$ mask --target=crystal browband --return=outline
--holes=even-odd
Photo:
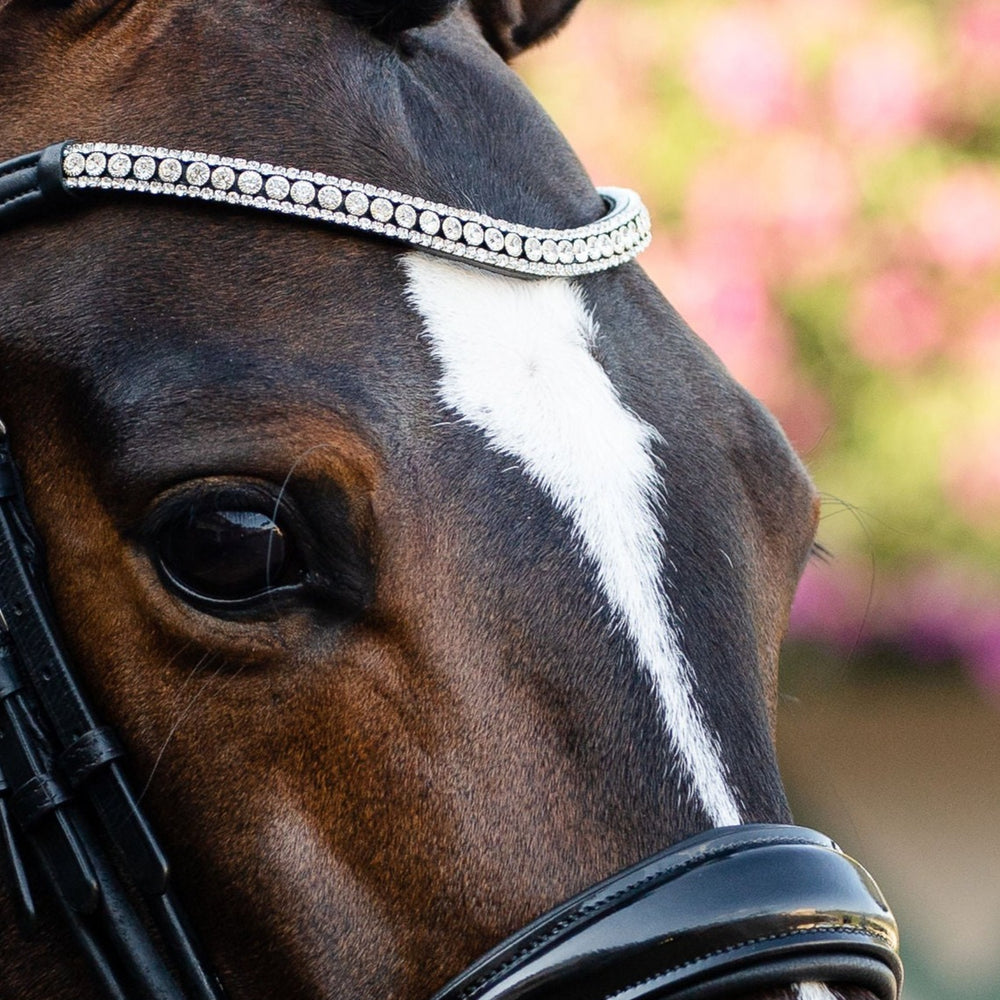
[[[650,243],[650,221],[648,212],[635,192],[618,188],[597,189],[608,206],[606,215],[590,225],[568,230],[540,229],[512,223],[378,187],[315,172],[220,155],[147,146],[97,142],[69,142],[62,147],[62,180],[67,189],[100,189],[197,198],[305,217],[386,237],[492,269],[527,276],[577,276],[613,268],[634,259]]]

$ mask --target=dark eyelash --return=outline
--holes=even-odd
[[[810,561],[817,561],[825,564],[831,562],[834,557],[833,553],[818,541],[814,541],[811,546],[809,557]]]

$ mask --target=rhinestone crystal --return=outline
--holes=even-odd
[[[439,216],[430,210],[426,210],[420,213],[419,221],[419,225],[422,232],[431,236],[435,236],[440,229],[441,225]]]
[[[367,212],[369,205],[369,198],[363,192],[354,190],[349,192],[346,196],[344,203],[347,210],[351,215],[358,216],[362,216]]]
[[[120,152],[111,156],[108,161],[107,167],[107,171],[112,177],[123,178],[128,175],[132,167],[132,161],[130,156]]]
[[[393,218],[394,210],[392,203],[384,198],[378,197],[371,202],[370,213],[374,220],[384,223],[388,222]]]
[[[445,238],[449,240],[456,241],[462,237],[463,228],[461,221],[453,216],[448,216],[443,220],[442,227],[442,231]]]
[[[267,197],[275,201],[281,201],[288,196],[290,189],[289,181],[283,175],[273,175],[268,177],[265,183],[265,192]]]
[[[395,219],[398,225],[406,229],[411,229],[417,224],[417,212],[411,205],[404,203],[398,206],[395,211]]]
[[[85,168],[86,173],[91,176],[98,176],[104,172],[107,161],[105,154],[99,151],[93,151],[86,157]]]
[[[494,253],[504,250],[504,236],[502,232],[495,228],[491,227],[485,230],[484,238],[487,248]]]
[[[484,240],[484,229],[480,224],[471,221],[465,223],[462,230],[462,234],[467,244],[474,247],[480,246]]]
[[[158,175],[161,180],[166,183],[174,183],[179,180],[183,172],[183,168],[181,162],[177,159],[173,157],[168,157],[162,160],[158,168]]]
[[[504,239],[504,248],[509,255],[513,257],[520,257],[523,249],[523,241],[520,235],[516,233],[508,233]]]
[[[342,192],[336,187],[329,185],[322,186],[318,192],[317,199],[320,207],[329,211],[333,211],[339,208],[343,200]]]
[[[191,185],[198,187],[204,186],[209,181],[211,172],[207,164],[201,161],[195,161],[187,166],[184,175],[187,182]]]
[[[72,151],[65,156],[63,163],[63,169],[66,176],[71,177],[78,177],[83,174],[86,168],[86,159],[79,151]]]
[[[255,195],[260,192],[263,186],[263,176],[257,171],[252,169],[242,170],[237,179],[237,186],[240,192],[246,195]]]
[[[290,194],[292,201],[300,205],[308,205],[313,201],[316,195],[316,190],[314,185],[310,182],[306,180],[297,180],[291,185]]]
[[[134,162],[132,171],[135,178],[139,180],[146,181],[150,180],[155,175],[156,169],[156,162],[150,155],[141,155]]]
[[[216,166],[211,172],[210,178],[212,187],[217,190],[223,191],[227,191],[231,189],[235,183],[236,179],[235,171],[230,166]]]

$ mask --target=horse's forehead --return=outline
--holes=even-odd
[[[119,205],[89,207],[54,245],[67,220],[13,234],[15,250],[27,245],[44,264],[33,272],[44,291],[16,296],[37,310],[36,343],[45,344],[54,309],[63,328],[46,349],[51,354],[67,343],[77,352],[74,388],[88,391],[112,432],[97,449],[104,462],[89,473],[108,497],[137,492],[151,499],[159,485],[214,472],[283,477],[313,445],[335,443],[324,454],[346,453],[356,469],[384,457],[412,510],[450,509],[465,555],[464,578],[493,539],[563,533],[558,543],[570,583],[556,583],[527,561],[530,545],[506,560],[511,577],[602,599],[604,622],[591,650],[626,645],[658,691],[660,714],[674,733],[684,768],[711,817],[726,823],[739,818],[738,805],[726,785],[718,737],[735,702],[757,703],[755,623],[729,620],[754,600],[756,512],[734,466],[731,445],[745,438],[737,392],[654,295],[629,277],[606,276],[579,285],[478,278],[456,265],[399,267],[397,249],[278,220],[265,225],[236,209],[148,205],[122,199]],[[419,34],[416,52],[408,61],[341,22],[322,22],[347,48],[330,52],[331,38],[274,23],[278,76],[245,57],[267,39],[257,23],[228,35],[220,12],[178,2],[164,8],[196,19],[220,66],[235,57],[242,68],[239,81],[200,66],[135,66],[138,97],[121,110],[126,125],[150,110],[156,139],[262,158],[288,146],[290,165],[325,168],[533,224],[572,226],[600,215],[600,200],[554,130],[460,13]],[[800,524],[801,480],[779,436],[763,434],[748,449],[766,463],[751,474],[790,488],[783,512]],[[729,692],[707,716],[696,696],[693,661],[710,680],[724,677]],[[732,725],[732,743],[760,744],[765,728],[753,708]],[[682,642],[664,581],[688,601],[679,611],[700,623]],[[762,589],[787,591],[797,563],[793,551]],[[291,115],[260,115],[253,104],[264,98]],[[599,336],[583,298],[608,320]],[[294,124],[304,104],[310,109],[310,130]],[[773,608],[763,615],[761,631],[776,631]],[[664,529],[663,488],[670,499],[670,521]]]
[[[211,151],[327,172],[536,225],[564,228],[592,221],[604,209],[564,140],[518,79],[485,42],[473,17],[461,4],[439,23],[411,32],[404,47],[387,46],[327,3],[262,4],[135,0],[120,20],[94,31],[82,20],[71,40],[72,25],[52,27],[40,14],[18,12],[15,24],[5,23],[0,10],[0,49],[6,49],[0,105],[0,155],[10,155],[63,138],[105,138]]]

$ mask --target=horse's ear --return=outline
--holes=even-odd
[[[519,53],[556,32],[569,17],[579,0],[471,0],[471,6],[488,41],[506,59],[510,59]]]

